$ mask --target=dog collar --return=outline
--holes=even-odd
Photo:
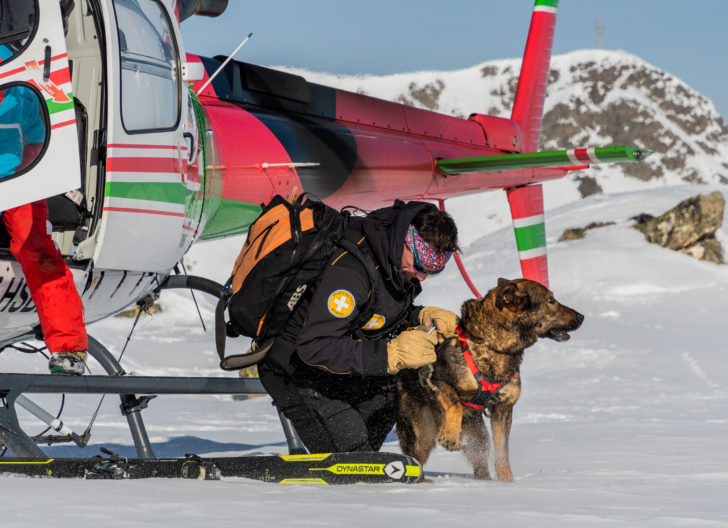
[[[469,369],[479,385],[479,392],[471,399],[467,401],[460,399],[461,404],[467,407],[485,412],[486,406],[489,400],[503,388],[503,386],[513,379],[513,375],[507,380],[495,382],[489,379],[480,371],[475,363],[469,348],[466,335],[461,327],[456,327],[457,338],[461,346],[464,358]]]

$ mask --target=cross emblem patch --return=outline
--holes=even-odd
[[[367,330],[375,330],[379,329],[383,327],[385,322],[385,317],[381,315],[377,314],[373,314],[370,320],[366,324],[362,326],[362,329]]]
[[[346,290],[337,290],[329,295],[327,303],[329,312],[335,317],[340,318],[348,317],[353,311],[356,305],[356,302],[352,294]]]

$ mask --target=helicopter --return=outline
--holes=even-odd
[[[597,163],[641,161],[651,152],[627,146],[538,152],[558,0],[535,0],[517,90],[510,119],[476,113],[460,118],[312,83],[301,76],[236,60],[231,56],[203,57],[186,52],[179,25],[192,16],[221,16],[228,0],[0,0],[0,42],[10,53],[0,64],[0,96],[11,88],[23,90],[37,102],[46,137],[32,159],[19,171],[0,176],[0,210],[47,198],[54,239],[73,274],[89,323],[111,316],[160,288],[193,244],[243,234],[275,194],[292,199],[306,191],[336,208],[353,205],[364,210],[391,205],[395,199],[437,202],[442,208],[448,198],[500,189],[507,193],[523,276],[548,285],[542,183]],[[38,318],[19,265],[9,253],[9,237],[0,226],[0,347],[39,335]]]

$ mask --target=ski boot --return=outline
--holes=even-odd
[[[86,351],[59,351],[52,354],[48,364],[49,368],[51,374],[72,375],[83,375],[85,368]]]

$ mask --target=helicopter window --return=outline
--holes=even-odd
[[[47,109],[38,92],[26,84],[11,84],[0,88],[0,182],[25,172],[41,156],[48,134],[48,120]]]
[[[35,27],[37,18],[36,15],[37,7],[35,1],[30,2],[27,0],[0,0],[0,63],[8,61],[21,52],[30,40]]]
[[[137,132],[176,128],[180,111],[180,81],[178,73],[178,55],[169,20],[163,7],[155,0],[114,0],[120,45],[121,85],[121,99],[122,121],[127,132]]]

